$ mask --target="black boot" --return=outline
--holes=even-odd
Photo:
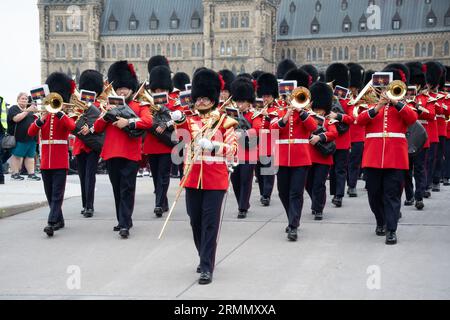
[[[412,206],[414,203],[414,199],[406,199],[404,202],[404,206]]]
[[[323,218],[323,213],[321,212],[316,211],[315,213],[315,217],[314,220],[322,220]]]
[[[239,212],[237,218],[240,219],[245,219],[247,216],[247,210],[239,210]]]
[[[342,197],[335,197],[332,199],[332,203],[337,207],[342,207]]]
[[[386,234],[385,226],[377,226],[375,231],[377,236],[385,236]]]
[[[347,192],[350,198],[351,197],[357,197],[357,193],[356,188],[348,188],[348,192]]]
[[[415,205],[416,209],[421,210],[424,208],[424,204],[423,200],[417,200],[415,203]]]
[[[163,213],[163,209],[160,207],[156,207],[154,210],[154,212],[157,218],[158,216],[158,218],[162,217]]]
[[[44,231],[47,235],[49,237],[53,237],[54,233],[53,225],[49,224],[44,228],[43,232]]]
[[[386,242],[384,242],[388,245],[393,245],[397,243],[397,239],[396,232],[394,231],[388,231],[386,235]]]
[[[289,233],[288,231],[288,235],[287,237],[289,241],[297,241],[298,237],[298,233],[296,228],[290,228]]]

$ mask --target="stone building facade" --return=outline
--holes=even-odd
[[[105,74],[110,64],[120,59],[127,59],[134,64],[140,79],[147,78],[147,61],[152,55],[160,54],[168,56],[173,72],[182,71],[190,74],[198,67],[204,66],[218,70],[228,68],[236,73],[249,72],[256,70],[273,71],[278,61],[284,58],[290,58],[298,64],[311,63],[322,69],[332,62],[357,62],[368,68],[379,70],[388,62],[437,59],[446,65],[450,65],[450,3],[446,0],[236,0],[39,0],[41,55],[41,75],[44,80],[52,71],[64,71],[77,78],[84,69],[97,69]]]

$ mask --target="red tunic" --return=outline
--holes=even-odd
[[[98,118],[94,124],[94,130],[98,133],[105,131],[105,140],[101,154],[101,159],[108,160],[112,158],[125,158],[134,161],[141,161],[141,150],[142,138],[130,138],[127,133],[122,130],[103,120],[103,118]],[[141,106],[139,102],[133,101],[128,104],[140,119],[136,124],[136,129],[147,129],[151,127],[152,123],[152,118],[148,107]]]
[[[65,115],[60,119],[54,114],[49,114],[41,128],[38,125],[38,119],[28,128],[28,136],[36,136],[41,131],[41,169],[45,170],[58,169],[69,169],[68,144],[69,133],[75,129],[75,122]]]
[[[355,120],[357,119],[353,119],[353,121],[350,125],[350,127],[349,132],[350,130],[351,143],[362,142],[366,141],[365,140],[365,127],[360,124]],[[349,106],[349,113],[350,111],[353,116],[353,112],[356,107],[357,106]]]
[[[350,149],[351,143],[350,130],[348,130],[348,131],[338,136],[336,140],[336,149],[339,150],[346,150]],[[354,121],[352,114],[353,110],[350,106],[348,106],[349,99],[339,99],[339,101],[341,105],[344,110],[345,114],[343,115],[342,122],[348,125],[351,125]]]
[[[435,122],[435,109],[433,104],[429,103],[427,103],[428,97],[424,96],[426,95],[421,94],[416,97],[415,102],[415,106],[417,109],[420,105],[421,106],[428,110],[428,112],[421,112],[419,116],[419,121],[427,131],[427,139],[425,143],[424,148],[429,148],[430,146],[429,126],[430,121],[431,122]]]
[[[87,146],[80,138],[76,137],[75,138],[75,139],[73,147],[73,155],[76,156],[82,153],[89,153],[93,150]],[[96,101],[93,105],[99,108],[100,104],[100,103]]]
[[[282,125],[282,119],[288,110],[284,109],[279,111],[279,117],[275,118],[271,123],[272,134],[275,134],[275,153],[274,157],[276,166],[286,166],[291,167],[304,166],[308,166],[312,165],[309,147],[309,140],[311,133],[317,129],[317,123],[310,114],[304,121],[301,120],[299,112],[295,111],[293,113],[286,124]]]
[[[333,155],[331,154],[326,156],[319,152],[317,148],[314,145],[310,144],[310,152],[312,163],[328,165],[332,166],[333,162]],[[326,142],[330,142],[335,141],[338,136],[338,132],[334,123],[332,124],[331,125],[329,120],[325,120],[325,124],[324,127],[326,130],[326,132],[322,134],[326,137]],[[314,118],[317,124],[319,120],[315,118]]]
[[[368,110],[361,113],[358,118],[358,122],[366,126],[366,140],[363,155],[362,168],[398,169],[407,170],[409,167],[408,150],[408,144],[405,136],[408,126],[414,123],[418,117],[416,112],[406,105],[402,108],[400,112],[392,105],[387,105],[382,108],[378,114],[371,118]]]
[[[436,102],[436,116],[437,120],[438,136],[441,137],[446,137],[447,135],[446,120],[446,111],[444,107],[445,106],[444,102],[444,98],[445,96],[443,92],[439,92],[439,95],[441,95],[441,99],[440,97]]]
[[[258,139],[259,137],[258,144],[258,153],[259,157],[271,156],[273,152],[272,137],[270,127],[270,122],[276,117],[278,117],[278,109],[273,102],[272,106],[267,109],[267,112],[269,115],[270,120],[265,117],[261,115],[257,117],[253,120],[253,128],[257,129]]]

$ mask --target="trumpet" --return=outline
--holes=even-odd
[[[311,101],[311,94],[309,90],[307,88],[303,87],[298,87],[293,90],[293,91],[289,97],[288,100],[289,106],[287,107],[291,109],[293,108],[297,110],[303,110],[310,111],[308,107]]]

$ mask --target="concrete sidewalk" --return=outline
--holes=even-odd
[[[26,179],[22,181],[17,181],[11,180],[10,175],[5,175],[5,184],[0,186],[0,219],[39,208],[47,205],[47,201],[45,195],[42,181],[28,181],[26,176],[22,176]],[[79,184],[79,178],[75,175],[68,176],[65,193],[65,199],[81,196],[81,192]]]

